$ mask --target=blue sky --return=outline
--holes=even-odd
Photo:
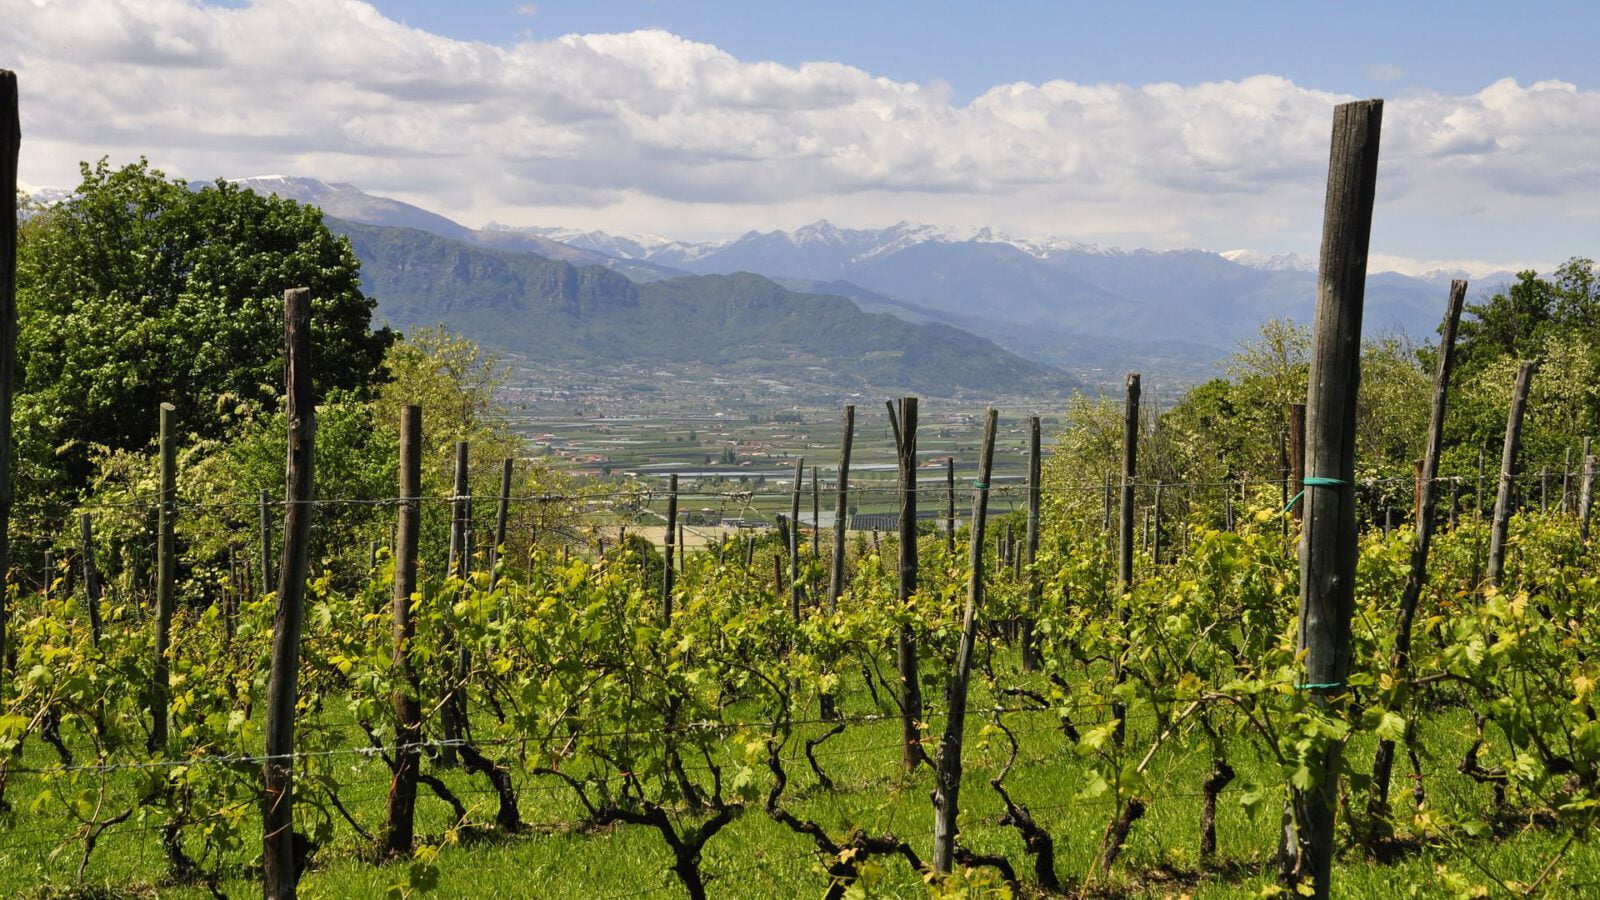
[[[19,71],[25,141],[20,171],[25,187],[71,186],[79,159],[147,157],[172,175],[203,179],[269,174],[307,175],[412,202],[469,224],[551,225],[705,240],[828,220],[847,227],[881,227],[902,220],[960,229],[988,226],[1024,238],[1056,237],[1109,246],[1316,253],[1332,106],[1349,98],[1386,98],[1373,263],[1405,272],[1444,268],[1483,272],[1600,255],[1600,70],[1600,3],[1335,3],[757,2],[468,0],[1,0],[0,62]]]
[[[709,42],[739,57],[794,64],[815,60],[842,61],[898,80],[949,83],[958,102],[1005,82],[1047,80],[1196,83],[1271,73],[1322,90],[1377,96],[1417,87],[1468,94],[1502,77],[1528,82],[1556,78],[1587,87],[1600,86],[1595,40],[1600,37],[1600,2],[1509,3],[1462,0],[1455,2],[1114,2],[909,2],[816,0],[804,3],[712,0],[602,0],[528,3],[515,0],[375,0],[389,17],[450,37],[501,44],[570,34],[662,28],[697,41]]]

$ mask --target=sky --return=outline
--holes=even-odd
[[[558,225],[706,240],[827,220],[855,228],[914,222],[1129,247],[1316,253],[1333,105],[1372,95],[1386,98],[1373,265],[1397,270],[1538,268],[1600,252],[1600,75],[1591,37],[1600,33],[1600,3],[1046,2],[607,0],[532,3],[508,0],[0,0],[0,66],[18,70],[24,135],[20,173],[26,188],[74,185],[78,160],[147,158],[171,175],[194,179],[288,173],[346,182],[446,214],[466,224]]]

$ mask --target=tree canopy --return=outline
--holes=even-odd
[[[82,182],[69,200],[32,214],[18,250],[19,376],[16,419],[21,491],[26,494],[81,489],[88,481],[97,447],[113,451],[143,448],[155,437],[158,403],[175,403],[181,432],[201,438],[220,437],[235,419],[278,406],[282,379],[282,291],[293,286],[311,287],[316,388],[319,398],[334,390],[369,393],[393,334],[370,328],[374,302],[360,290],[359,264],[348,243],[323,227],[321,210],[221,183],[193,192],[142,161],[114,169],[103,160],[81,166]]]

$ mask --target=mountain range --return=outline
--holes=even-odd
[[[916,324],[940,324],[967,331],[1018,355],[1103,383],[1133,368],[1186,381],[1208,377],[1224,357],[1272,316],[1309,322],[1315,294],[1315,262],[1293,254],[1273,256],[1247,251],[1117,249],[1054,238],[1017,238],[985,228],[958,230],[903,222],[881,229],[840,228],[824,220],[790,231],[750,231],[732,240],[705,242],[683,241],[657,235],[621,235],[548,226],[489,225],[475,230],[416,206],[308,178],[269,176],[236,180],[253,189],[319,205],[330,215],[353,223],[408,228],[482,248],[609,270],[633,282],[648,300],[650,282],[684,277],[754,273],[772,280],[798,296],[845,296],[865,313],[885,313]],[[1385,271],[1369,275],[1365,319],[1367,334],[1393,330],[1422,338],[1437,328],[1449,279],[1464,273],[1436,272],[1419,278]],[[1474,287],[1497,287],[1510,272],[1478,279]]]

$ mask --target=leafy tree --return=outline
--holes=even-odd
[[[234,417],[277,406],[282,389],[282,292],[289,287],[308,286],[313,294],[312,334],[318,396],[339,388],[360,393],[370,386],[392,334],[369,328],[374,302],[360,291],[358,263],[347,241],[332,235],[322,224],[320,210],[220,183],[192,192],[141,162],[114,169],[104,161],[81,167],[82,181],[73,197],[32,216],[19,246],[18,443],[23,488],[37,493],[82,488],[90,475],[93,447],[122,450],[144,447],[155,437],[157,404],[175,403],[181,432],[201,438],[220,438]]]

